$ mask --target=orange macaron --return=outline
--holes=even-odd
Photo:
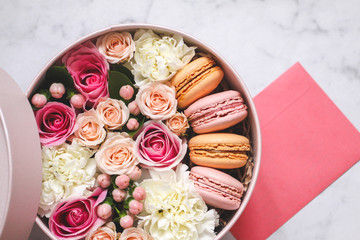
[[[224,74],[223,70],[217,65],[213,59],[206,57],[201,57],[194,60],[178,71],[176,75],[170,80],[171,84],[175,87],[176,91],[176,97],[178,101],[178,107],[182,109],[185,108],[198,99],[207,95],[213,91],[219,84],[223,78]]]
[[[241,167],[245,165],[248,159],[247,153],[251,150],[249,140],[245,137],[237,134],[229,133],[210,133],[208,134],[204,134],[198,135],[190,139],[189,143],[190,155],[190,160],[197,165],[210,167],[222,169],[230,169],[237,168]]]

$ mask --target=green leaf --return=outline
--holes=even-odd
[[[132,195],[134,191],[137,186],[135,185],[133,181],[130,181],[129,195],[132,196]]]
[[[135,199],[132,197],[128,197],[125,201],[123,206],[125,210],[126,209],[129,209],[129,203],[133,200]]]
[[[132,83],[136,83],[134,81],[134,77],[130,70],[124,66],[120,64],[112,64],[110,68],[110,70],[119,72],[127,76],[132,82]]]
[[[103,200],[102,204],[108,204],[112,207],[115,207],[113,199],[110,197],[106,197],[104,201]]]
[[[114,208],[118,216],[119,215],[121,214],[121,213],[119,209],[118,209],[116,205],[114,205]]]
[[[117,175],[112,175],[111,178],[111,183],[114,189],[118,188],[118,187],[115,183],[115,182]]]
[[[126,75],[120,72],[114,71],[109,71],[109,75],[108,84],[110,98],[121,100],[127,105],[129,103],[135,98],[137,92],[137,88],[134,85],[129,79]],[[129,85],[134,88],[134,94],[132,98],[128,100],[126,100],[120,97],[119,92],[120,88],[125,85]]]
[[[46,81],[45,81],[48,85],[48,87],[50,87],[52,83],[60,83],[64,84],[65,88],[68,89],[74,89],[74,84],[73,79],[70,74],[65,67],[66,66],[51,66],[47,71],[45,77]]]

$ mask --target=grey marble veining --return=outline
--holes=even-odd
[[[360,17],[359,13],[360,3],[356,0],[320,0],[316,1],[282,0],[201,0],[197,1],[141,0],[124,1],[112,0],[107,1],[85,0],[74,1],[66,0],[47,1],[43,0],[0,0],[0,67],[9,72],[25,91],[38,72],[58,52],[80,37],[113,24],[136,22],[164,25],[184,31],[206,42],[215,49],[231,63],[242,77],[253,96],[258,93],[287,69],[295,63],[299,61],[359,131],[360,129]],[[272,235],[269,239],[356,239],[360,234],[357,223],[360,216],[359,200],[360,194],[358,190],[360,170],[358,163],[316,198]],[[224,239],[232,239],[230,235]]]

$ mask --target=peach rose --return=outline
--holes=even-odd
[[[99,169],[104,173],[111,175],[116,175],[126,174],[132,172],[138,163],[138,158],[133,154],[134,141],[125,133],[117,133],[109,133],[108,137],[105,141],[100,147],[95,155],[95,160]]]
[[[96,109],[97,113],[98,113],[101,120],[109,130],[112,130],[119,129],[126,123],[128,119],[130,114],[129,109],[128,109],[123,101],[109,98],[105,99],[100,100]]]
[[[73,141],[90,148],[95,148],[104,141],[104,140],[106,136],[106,132],[104,128],[104,125],[100,119],[98,113],[93,109],[90,110],[85,112],[78,115],[76,121],[79,127],[78,128],[74,133],[75,137]]]
[[[175,97],[175,89],[173,86],[169,86],[161,83],[149,83],[140,87],[135,100],[142,114],[154,120],[164,120],[169,118],[176,113],[177,105],[177,101]]]
[[[128,228],[124,230],[119,239],[120,240],[153,240],[153,237],[152,237],[142,229],[140,228],[136,228],[132,227],[134,228]]]
[[[170,118],[166,120],[166,126],[174,133],[178,136],[184,134],[189,126],[188,121],[185,115],[182,113],[177,112],[175,115]]]
[[[95,231],[90,233],[86,236],[85,240],[115,240],[117,239],[116,228],[115,224],[112,222],[108,222],[106,225],[99,228]]]
[[[120,63],[125,61],[129,61],[133,56],[135,49],[135,44],[130,33],[126,32],[119,33],[117,32],[112,32],[102,36],[98,38],[96,42],[96,46],[101,54],[103,54],[109,63],[113,64]]]

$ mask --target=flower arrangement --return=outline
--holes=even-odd
[[[214,239],[233,213],[207,205],[202,195],[198,193],[189,170],[195,165],[189,159],[188,140],[195,135],[182,108],[178,106],[177,89],[172,82],[173,77],[194,60],[207,53],[197,52],[196,46],[188,46],[181,35],[155,33],[151,30],[140,29],[132,33],[126,32],[110,32],[76,46],[64,54],[61,60],[48,69],[43,83],[33,93],[30,98],[38,127],[42,150],[43,172],[42,192],[38,215],[47,220],[50,231],[59,239],[104,239],[113,240],[140,239],[144,240],[159,239]],[[251,159],[243,169],[222,170],[247,183],[251,174]],[[225,130],[227,132],[239,132],[249,135],[246,121]],[[215,86],[213,92],[219,92],[227,88],[225,79],[222,85]],[[201,73],[194,69],[191,77],[196,78]],[[182,83],[181,92],[187,87]]]

